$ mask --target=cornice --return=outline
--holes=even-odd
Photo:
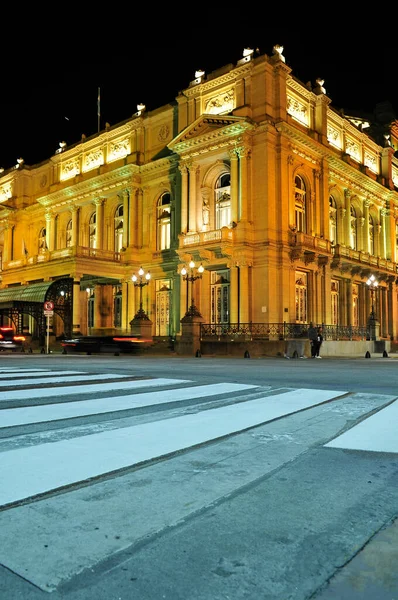
[[[183,95],[187,97],[194,97],[200,94],[200,95],[220,86],[231,83],[239,77],[247,75],[252,69],[252,63],[250,62],[244,65],[237,67],[232,68],[229,72],[219,76],[183,90]]]
[[[88,180],[76,183],[74,178],[71,182],[71,186],[65,186],[61,189],[41,197],[37,198],[37,202],[45,207],[52,206],[59,203],[64,204],[68,204],[74,202],[78,202],[85,199],[109,194],[110,191],[122,189],[131,186],[132,180],[137,178],[140,174],[140,168],[136,165],[126,165],[114,171],[91,178]]]

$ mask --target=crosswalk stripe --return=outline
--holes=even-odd
[[[126,410],[135,408],[191,399],[227,394],[257,388],[258,386],[246,384],[224,383],[153,392],[149,392],[131,395],[82,401],[67,402],[55,404],[8,409],[0,410],[0,428],[66,419]]]
[[[63,371],[55,372],[47,371],[33,372],[29,371],[19,370],[18,372],[18,376],[25,377],[31,377],[32,379],[37,381],[37,377],[54,377],[60,375],[81,375],[85,374],[81,371]],[[15,373],[13,372],[8,373],[4,372],[0,372],[0,380],[10,379],[15,377]],[[15,383],[15,379],[12,379],[13,386]]]
[[[47,384],[51,383],[74,382],[95,380],[97,381],[111,379],[125,379],[128,377],[124,374],[108,374],[89,374],[91,375],[83,374],[71,375],[63,377],[59,377],[52,375],[46,375],[45,377],[41,377],[28,379],[26,378],[20,381],[14,379],[14,380],[6,382],[4,381],[0,381],[0,387],[10,387],[10,383],[14,387],[20,387],[32,385]]]
[[[157,387],[171,385],[177,385],[183,383],[190,383],[190,380],[185,380],[162,378],[155,378],[151,379],[123,381],[75,386],[61,386],[54,388],[47,388],[29,389],[28,391],[18,390],[13,390],[0,392],[0,401],[20,400],[46,397],[101,392],[122,390],[129,389],[136,389],[148,386]]]
[[[297,411],[305,409],[346,394],[341,391],[299,389],[274,396],[269,396],[224,407],[207,410],[197,413],[105,432],[3,452],[0,463],[0,506],[16,502],[144,462],[235,433]]]
[[[398,402],[394,401],[393,403],[365,419],[354,427],[350,429],[326,444],[325,447],[350,449],[351,450],[373,451],[377,452],[398,453],[398,438],[397,434],[398,412]]]

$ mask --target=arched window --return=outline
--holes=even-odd
[[[220,229],[222,227],[231,225],[231,198],[230,175],[229,173],[223,173],[216,182],[215,191],[216,222],[216,229]]]
[[[350,211],[351,220],[350,223],[350,245],[352,249],[356,250],[357,248],[357,218],[355,209],[352,205]]]
[[[337,242],[337,207],[335,199],[331,195],[329,198],[329,238],[332,246],[335,246]]]
[[[123,205],[119,205],[116,209],[115,213],[114,222],[114,248],[115,252],[120,252],[123,246],[124,217],[123,212]]]
[[[42,228],[39,233],[38,240],[38,249],[39,253],[47,250],[46,233],[46,228]]]
[[[96,212],[93,212],[89,220],[89,247],[92,248],[96,248]]]
[[[66,229],[66,247],[71,247],[72,243],[72,219],[70,219],[67,224]]]
[[[374,223],[373,218],[370,214],[369,217],[369,253],[373,255],[374,255],[375,246],[374,245]]]
[[[296,230],[300,232],[307,232],[306,217],[306,191],[305,184],[303,180],[300,176],[296,175],[295,180],[295,222]]]
[[[165,250],[170,248],[171,215],[171,198],[169,193],[164,193],[160,198],[157,205],[157,250]]]

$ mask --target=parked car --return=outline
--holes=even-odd
[[[71,339],[66,339],[61,342],[63,350],[63,354],[74,353],[84,353],[88,354],[105,353],[111,353],[118,355],[121,353],[132,353],[143,347],[143,345],[148,344],[151,340],[147,340],[138,335],[116,335],[96,336],[81,336]]]
[[[24,351],[24,347],[25,337],[21,335],[15,333],[14,329],[11,327],[2,326],[4,327],[0,327],[0,351],[10,351],[15,352],[20,351]]]

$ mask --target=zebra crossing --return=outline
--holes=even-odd
[[[371,439],[372,421],[387,411],[387,420],[394,422],[395,398],[356,398],[344,391],[276,388],[229,382],[201,385],[189,379],[116,377],[112,373],[86,379],[91,373],[11,370],[3,368],[1,374],[25,379],[25,388],[4,390],[0,412],[0,526],[5,541],[0,547],[0,563],[29,580],[42,590],[51,591],[80,572],[158,531],[168,527],[272,470],[276,469],[314,444],[310,424],[317,421],[306,410],[318,408],[326,423],[336,419],[334,440],[325,444],[323,431],[318,434],[322,444],[329,449],[359,445]],[[339,436],[341,428],[355,416],[370,416]],[[297,424],[285,431],[281,417],[297,418]],[[387,424],[379,422],[384,440],[392,442]],[[52,552],[44,550],[50,536]],[[110,421],[94,422],[97,416]],[[71,386],[76,375],[83,378]],[[28,534],[31,544],[23,544]],[[72,547],[81,549],[76,553],[69,551]],[[293,435],[294,444],[285,442]],[[71,526],[75,519],[80,527]]]

